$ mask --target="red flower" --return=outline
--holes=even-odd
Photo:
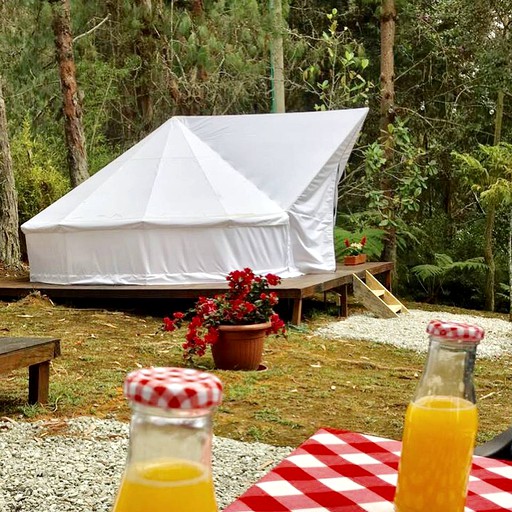
[[[270,273],[266,275],[266,278],[270,286],[275,286],[281,283],[281,278],[273,274],[270,274]]]
[[[360,243],[361,243],[362,246],[365,246],[367,241],[367,237],[365,236],[363,236]]]
[[[204,339],[206,343],[213,344],[218,341],[219,333],[218,329],[214,328],[215,327],[210,327],[208,330],[207,334],[205,335]]]
[[[285,326],[284,322],[280,319],[279,315],[275,314],[270,318],[271,323],[271,327],[270,329],[272,333],[277,334],[281,331],[282,334],[286,333],[285,332]]]
[[[254,304],[249,302],[245,302],[244,305],[245,310],[247,313],[251,313],[257,310],[257,306]]]
[[[186,339],[188,342],[192,342],[195,340],[197,333],[197,332],[190,324],[186,335]]]
[[[350,245],[350,243],[348,239],[345,239],[344,241],[344,245],[348,248]]]
[[[163,320],[164,324],[164,330],[167,331],[172,331],[176,330],[176,327],[174,323],[169,317],[165,317]]]
[[[269,295],[269,302],[271,306],[277,305],[279,299],[278,298],[277,294],[274,292],[270,292]]]
[[[172,321],[167,316],[164,320],[163,330],[172,331],[181,327],[186,318],[190,320],[183,345],[184,357],[188,362],[193,363],[193,356],[204,356],[207,346],[217,342],[219,335],[219,326],[223,324],[232,325],[255,324],[271,321],[271,327],[268,332],[274,334],[285,335],[285,325],[273,308],[278,302],[278,294],[269,291],[269,287],[278,285],[282,280],[274,274],[256,275],[249,267],[242,270],[235,270],[226,277],[229,287],[227,292],[210,297],[199,297],[194,307],[185,312],[174,312]]]

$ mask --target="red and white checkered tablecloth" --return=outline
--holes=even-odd
[[[301,445],[264,477],[227,508],[223,512],[346,512],[351,511],[392,512],[401,442],[364,434],[328,429],[321,429]],[[512,463],[475,456],[471,473],[465,512],[512,511]]]

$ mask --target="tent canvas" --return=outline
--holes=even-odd
[[[60,284],[181,284],[223,281],[230,270],[249,267],[259,273],[271,272],[284,277],[335,270],[333,231],[337,186],[367,113],[367,108],[336,111],[254,115],[173,117],[145,138],[83,183],[21,226],[26,237],[31,281]]]

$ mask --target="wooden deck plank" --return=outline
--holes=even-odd
[[[70,297],[103,298],[107,297],[118,298],[132,297],[139,298],[194,298],[200,295],[208,294],[221,293],[227,289],[227,284],[221,283],[204,283],[164,285],[65,285],[31,282],[26,278],[0,278],[0,297],[9,297],[24,296],[33,291],[39,291],[53,297]],[[334,273],[311,274],[284,279],[280,285],[271,288],[281,297],[286,298],[309,297],[317,293],[330,290],[342,285],[351,283],[353,274],[364,276],[365,269],[374,274],[379,274],[391,271],[394,263],[388,262],[370,262],[355,266],[340,266]]]
[[[28,278],[0,278],[0,298],[21,298],[34,291],[38,291],[52,298],[123,299],[193,299],[203,295],[212,295],[225,292],[228,288],[227,283],[207,283],[160,285],[60,285],[35,282],[30,282]],[[394,267],[393,262],[368,262],[355,266],[339,266],[337,270],[331,273],[311,274],[284,279],[280,285],[270,288],[282,299],[292,299],[296,301],[311,297],[318,293],[343,290],[352,283],[352,276],[364,277],[366,270],[375,275],[383,274],[387,285],[391,283],[390,274]],[[295,310],[301,312],[298,304],[294,303]]]

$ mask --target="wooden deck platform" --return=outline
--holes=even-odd
[[[0,298],[21,298],[36,290],[50,298],[125,299],[191,299],[204,295],[211,295],[224,292],[227,288],[227,284],[217,283],[178,285],[58,285],[35,282],[31,282],[26,278],[0,278]],[[348,313],[347,304],[347,294],[348,286],[352,284],[352,278],[354,274],[364,279],[366,269],[373,275],[382,275],[386,288],[391,289],[391,272],[395,266],[392,262],[369,262],[354,266],[339,266],[336,272],[321,274],[312,274],[286,279],[278,286],[271,289],[282,299],[292,299],[293,305],[292,324],[299,324],[302,316],[302,300],[317,294],[331,291],[338,293],[340,297],[339,310],[340,317],[346,317]]]

